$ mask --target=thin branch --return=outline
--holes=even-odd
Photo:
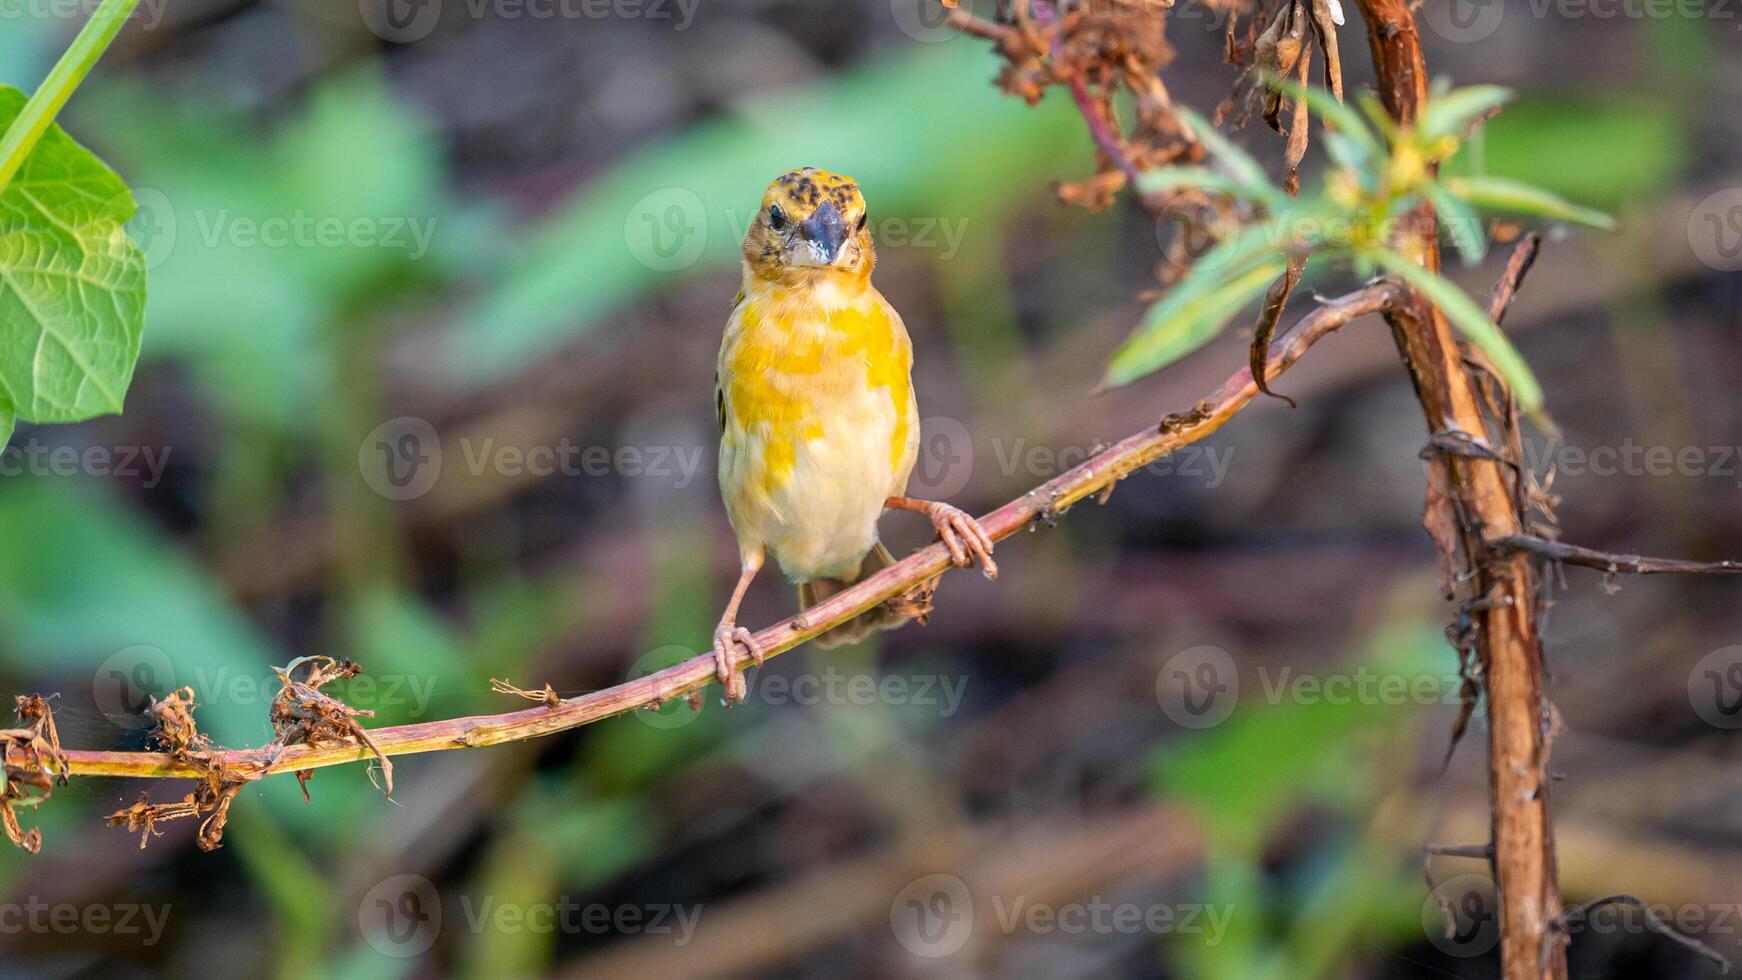
[[[1526,552],[1559,562],[1581,566],[1608,572],[1645,575],[1658,574],[1742,574],[1742,561],[1730,560],[1710,562],[1648,557],[1605,552],[1527,534],[1514,534],[1489,542],[1489,548],[1498,553]]]
[[[1679,931],[1664,921],[1645,903],[1633,895],[1616,894],[1566,909],[1560,924],[1563,931],[1571,931],[1577,922],[1588,920],[1592,912],[1607,906],[1625,906],[1637,909],[1642,915],[1649,929],[1696,953],[1715,965],[1725,974],[1729,973],[1732,963],[1726,956],[1700,940]]]
[[[548,706],[495,715],[477,716],[368,730],[373,745],[340,743],[300,744],[210,753],[214,761],[229,767],[247,767],[261,775],[313,769],[399,755],[488,746],[561,732],[644,707],[661,705],[704,688],[717,678],[710,652],[645,677]],[[1049,523],[1081,500],[1106,491],[1123,478],[1163,456],[1211,435],[1259,394],[1249,368],[1241,368],[1205,401],[1127,438],[983,517],[980,523],[994,539],[1004,539],[1037,523]],[[787,651],[889,598],[904,594],[953,568],[943,544],[932,544],[851,588],[755,634],[768,658]],[[1380,283],[1325,303],[1307,315],[1274,347],[1265,372],[1272,379],[1296,363],[1314,343],[1358,317],[1387,311],[1403,294],[1394,284]],[[66,770],[73,775],[161,778],[201,777],[200,769],[162,753],[66,750]],[[750,667],[749,655],[741,650],[736,653],[740,670]]]
[[[1497,326],[1501,324],[1523,279],[1533,266],[1538,254],[1542,240],[1541,234],[1533,231],[1520,240],[1509,259],[1506,269],[1493,289],[1488,310],[1489,317]]]

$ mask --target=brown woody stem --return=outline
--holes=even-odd
[[[1504,980],[1565,980],[1564,935],[1554,928],[1562,917],[1546,769],[1554,717],[1545,697],[1543,654],[1537,629],[1539,608],[1534,570],[1528,556],[1517,552],[1491,553],[1486,542],[1527,532],[1505,465],[1491,456],[1438,453],[1430,476],[1454,493],[1463,554],[1475,576],[1479,654],[1489,712],[1489,760],[1495,878],[1500,901],[1501,963]],[[1402,359],[1410,370],[1430,433],[1452,432],[1484,441],[1489,431],[1479,390],[1443,315],[1422,297],[1416,294],[1387,317]],[[1417,28],[1407,0],[1357,0],[1366,24],[1380,96],[1388,112],[1401,123],[1412,123],[1427,96],[1428,77]],[[1423,267],[1438,271],[1437,226],[1429,209],[1421,210],[1401,247]]]

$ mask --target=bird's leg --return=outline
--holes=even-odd
[[[961,509],[945,503],[921,500],[900,496],[892,496],[885,501],[887,507],[925,514],[931,519],[955,566],[965,568],[970,567],[978,560],[987,579],[996,579],[998,572],[997,566],[992,557],[994,542],[978,521]]]
[[[735,662],[735,647],[741,646],[747,651],[758,667],[764,663],[764,652],[751,631],[735,624],[736,615],[743,597],[762,563],[760,556],[744,559],[739,579],[714,634],[713,651],[717,676],[725,690],[727,705],[743,702],[747,692],[747,685]]]

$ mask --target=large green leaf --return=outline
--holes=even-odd
[[[1460,289],[1445,279],[1389,249],[1369,249],[1362,254],[1401,279],[1424,295],[1463,333],[1484,352],[1507,383],[1522,409],[1528,413],[1539,413],[1543,402],[1543,391],[1528,365],[1498,326]]]
[[[1103,383],[1109,387],[1127,384],[1170,364],[1208,343],[1240,309],[1263,293],[1285,269],[1284,259],[1276,258],[1220,281],[1212,288],[1186,291],[1177,287],[1150,309],[1138,331],[1117,350],[1111,360]]]
[[[135,212],[134,198],[117,174],[52,124],[0,197],[0,406],[5,412],[35,422],[70,422],[120,410],[138,357],[145,299],[145,258],[122,228]],[[12,124],[27,99],[18,89],[0,87],[0,129]]]

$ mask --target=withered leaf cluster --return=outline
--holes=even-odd
[[[140,848],[144,848],[151,838],[161,835],[156,825],[182,818],[205,815],[195,838],[199,847],[207,852],[220,847],[230,805],[243,785],[263,776],[265,767],[239,767],[228,764],[220,752],[213,751],[209,738],[198,730],[194,717],[194,691],[186,686],[160,699],[153,698],[146,714],[157,724],[148,737],[155,747],[198,772],[195,788],[181,800],[154,804],[144,792],[138,802],[107,817],[108,826],[122,826],[140,834]]]
[[[1090,0],[1086,2],[1050,2],[1046,0],[1010,0],[998,23],[983,22],[959,10],[951,15],[964,30],[993,40],[1006,61],[997,81],[1002,89],[1034,105],[1051,85],[1066,87],[1084,115],[1098,146],[1097,173],[1091,178],[1060,183],[1057,191],[1062,201],[1094,210],[1102,209],[1142,170],[1197,158],[1200,152],[1189,131],[1175,116],[1160,72],[1174,57],[1166,38],[1167,15],[1175,0]],[[1131,123],[1121,123],[1114,104],[1122,91],[1131,97]]]
[[[320,690],[326,684],[355,677],[362,669],[357,663],[324,656],[298,658],[277,672],[282,685],[270,706],[270,718],[275,730],[274,746],[280,749],[290,745],[312,745],[355,740],[373,751],[380,767],[382,792],[390,798],[393,788],[393,764],[373,741],[364,727],[356,720],[359,716],[372,717],[373,711],[354,708]],[[307,783],[313,770],[298,770],[296,776],[307,799]],[[307,673],[300,681],[294,675],[300,667],[307,667]]]
[[[68,770],[50,708],[45,699],[37,695],[15,697],[16,721],[14,727],[0,730],[0,768],[5,783],[0,790],[0,825],[11,843],[33,854],[40,851],[42,840],[40,828],[23,831],[16,812],[19,807],[34,807],[47,800],[56,785],[66,785]]]
[[[1343,82],[1337,31],[1344,21],[1340,0],[1285,0],[1261,11],[1260,16],[1248,24],[1245,41],[1236,41],[1235,20],[1231,19],[1226,41],[1226,55],[1230,63],[1247,67],[1227,100],[1217,109],[1216,120],[1218,124],[1238,107],[1235,123],[1242,126],[1257,106],[1262,105],[1261,117],[1272,129],[1286,137],[1284,188],[1292,195],[1299,192],[1299,168],[1309,144],[1309,108],[1303,100],[1287,98],[1278,81],[1292,78],[1304,87],[1308,84],[1315,42],[1321,51],[1326,86],[1338,102],[1343,101]],[[1282,122],[1285,108],[1289,111],[1287,126]]]
[[[145,793],[135,804],[108,817],[109,826],[122,826],[141,835],[141,848],[161,833],[156,825],[185,817],[204,816],[196,840],[202,851],[220,848],[231,802],[243,786],[268,774],[287,746],[353,741],[373,751],[381,768],[385,794],[392,793],[392,765],[355,718],[374,714],[348,705],[320,689],[329,683],[356,676],[362,669],[354,663],[323,656],[301,658],[276,671],[281,684],[268,712],[275,734],[263,762],[233,763],[225,752],[214,750],[208,737],[197,729],[192,688],[184,688],[151,703],[148,714],[157,725],[150,736],[154,744],[173,759],[197,772],[195,788],[180,800],[154,804]],[[296,772],[306,800],[311,769]]]

